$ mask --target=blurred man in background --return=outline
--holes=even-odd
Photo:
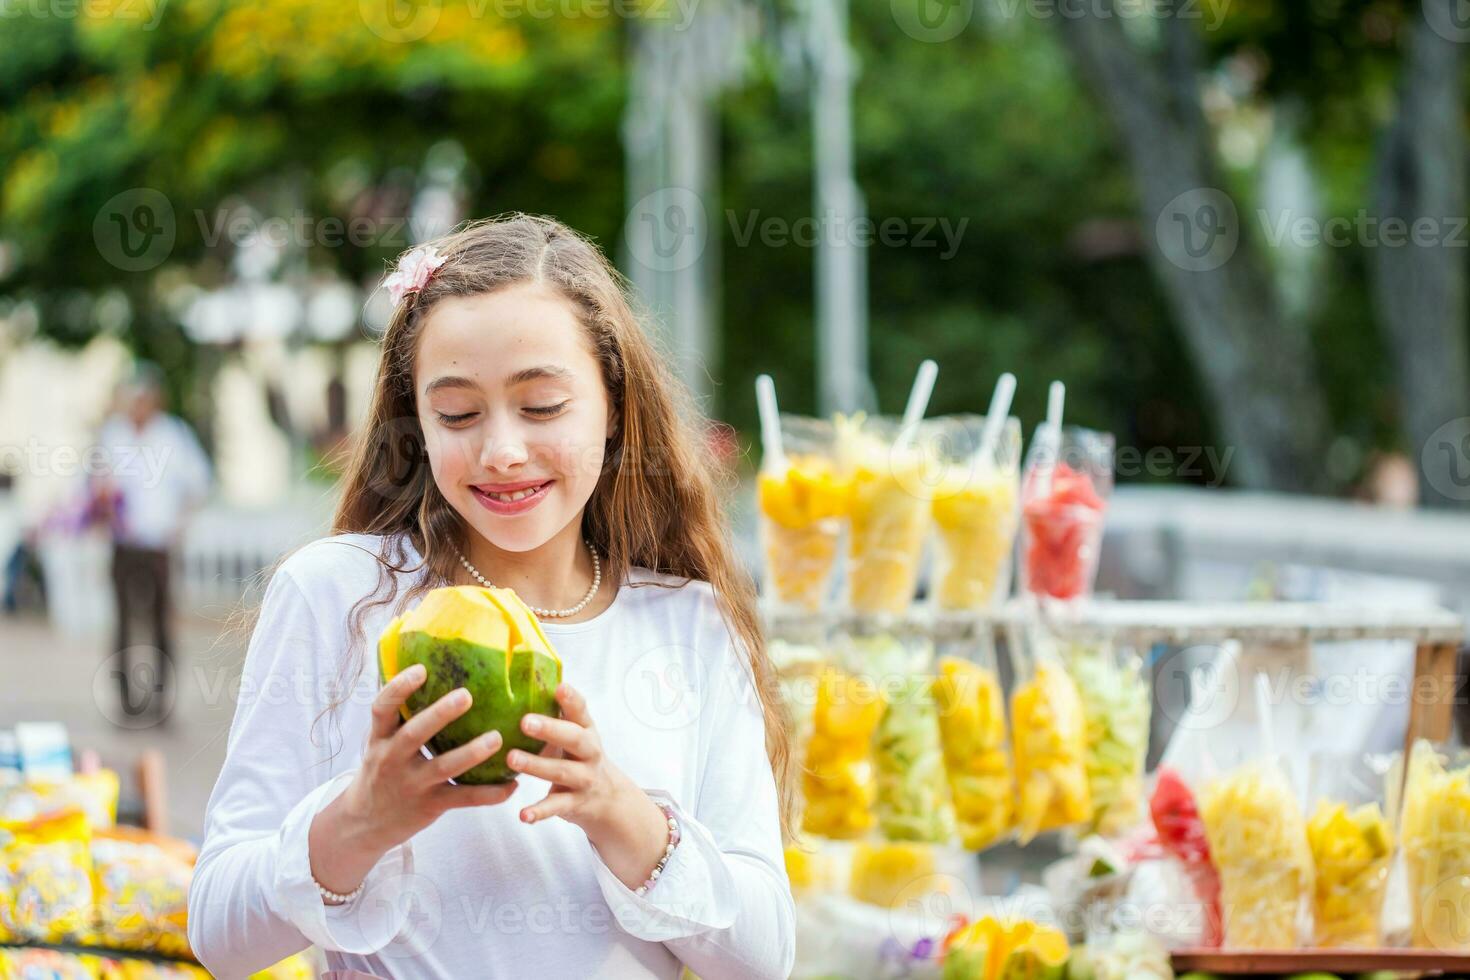
[[[140,364],[120,391],[116,413],[103,423],[98,441],[107,469],[94,483],[94,503],[113,534],[112,576],[117,609],[116,668],[123,711],[129,716],[165,714],[174,652],[170,568],[189,516],[203,502],[211,480],[208,460],[190,427],[182,420],[163,411],[162,373],[152,364]],[[133,626],[142,620],[152,630],[144,647],[132,647]],[[135,655],[151,649],[153,654],[143,663]]]

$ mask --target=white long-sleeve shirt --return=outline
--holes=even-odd
[[[542,623],[563,662],[563,678],[584,694],[610,760],[655,798],[674,806],[683,836],[658,883],[641,898],[616,879],[579,828],[558,818],[524,826],[517,812],[546,795],[549,783],[523,774],[513,797],[502,805],[452,810],[373,866],[360,897],[345,906],[324,906],[311,876],[307,836],[313,817],[348,785],[358,766],[370,729],[370,705],[378,689],[374,641],[399,604],[375,608],[365,617],[368,656],[355,649],[360,676],[340,675],[349,644],[349,610],[377,587],[381,538],[344,534],[312,543],[291,556],[272,576],[248,651],[226,759],[208,805],[204,840],[189,897],[189,939],[202,964],[221,978],[243,977],[313,943],[325,951],[330,966],[384,977],[491,978],[676,977],[685,963],[704,980],[787,976],[794,960],[794,907],[782,858],[775,784],[765,750],[759,698],[706,582],[673,589],[638,583],[679,581],[637,569],[607,610],[585,623]],[[333,715],[318,717],[349,683],[352,693]],[[400,597],[411,582],[400,574]]]

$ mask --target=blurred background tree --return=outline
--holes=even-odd
[[[1459,57],[1435,44],[1409,0],[1201,0],[1198,19],[1091,16],[1111,4],[1072,6],[1086,16],[1044,16],[1020,0],[976,0],[968,26],[945,43],[922,43],[897,28],[893,3],[854,4],[850,32],[860,72],[855,102],[857,173],[872,221],[945,222],[962,230],[952,256],[935,226],[935,247],[870,247],[869,282],[872,377],[881,409],[898,411],[918,360],[933,356],[943,365],[933,411],[981,411],[995,376],[1010,369],[1022,378],[1015,411],[1031,424],[1042,416],[1046,380],[1066,379],[1070,420],[1113,431],[1137,449],[1232,445],[1241,464],[1177,478],[1338,492],[1355,482],[1370,451],[1421,447],[1433,426],[1465,413],[1463,259],[1445,252],[1428,277],[1413,264],[1417,251],[1364,245],[1302,249],[1271,241],[1256,215],[1352,216],[1359,212],[1463,214],[1463,165],[1447,158],[1432,196],[1417,175],[1435,147],[1460,146]],[[194,392],[228,349],[202,350],[183,330],[190,297],[238,274],[241,256],[226,222],[241,214],[366,221],[374,235],[300,249],[275,276],[337,275],[367,290],[418,229],[393,226],[433,192],[452,197],[450,212],[475,216],[518,210],[553,213],[616,251],[627,207],[619,124],[626,97],[626,22],[565,5],[557,18],[495,18],[491,5],[445,0],[422,37],[415,21],[375,21],[349,0],[177,0],[157,7],[153,29],[118,9],[84,3],[79,18],[12,18],[0,38],[0,291],[36,305],[42,335],[69,344],[109,331],[167,368],[177,393]],[[745,84],[719,102],[721,214],[710,219],[723,251],[714,413],[753,434],[755,373],[774,373],[787,409],[815,410],[811,248],[738,235],[753,220],[797,221],[812,214],[810,111],[789,48],[789,9],[753,4],[759,25]],[[1216,187],[1229,194],[1241,218],[1238,253],[1216,273],[1191,273],[1160,258],[1153,219],[1180,190]],[[97,248],[92,227],[113,197],[136,187],[165,190],[177,233],[166,263],[129,273]]]

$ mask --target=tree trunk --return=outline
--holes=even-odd
[[[1458,436],[1435,435],[1442,426],[1470,415],[1470,383],[1466,336],[1466,210],[1461,43],[1436,34],[1427,16],[1412,18],[1396,116],[1379,143],[1373,194],[1379,234],[1367,243],[1375,306],[1384,325],[1394,358],[1402,424],[1414,454],[1423,461],[1421,496],[1425,503],[1442,506],[1467,499],[1465,478],[1458,463],[1462,449]],[[1399,218],[1409,230],[1405,239],[1393,244],[1384,223]],[[1417,218],[1430,234],[1417,240],[1412,232]],[[1447,8],[1459,0],[1427,0],[1425,15],[1431,3]]]
[[[1176,17],[1160,18],[1157,50],[1146,50],[1128,35],[1124,18],[1094,5],[1082,5],[1070,16],[1057,18],[1062,37],[1083,80],[1110,113],[1131,164],[1151,265],[1202,377],[1219,431],[1235,452],[1229,478],[1239,486],[1291,490],[1322,489],[1327,419],[1308,340],[1302,327],[1285,316],[1268,272],[1232,200],[1221,189],[1210,132],[1199,103],[1200,51],[1193,24]]]

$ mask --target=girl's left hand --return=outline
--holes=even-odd
[[[629,889],[640,886],[663,855],[669,836],[668,822],[659,806],[607,758],[583,696],[565,682],[554,692],[562,713],[560,720],[533,713],[523,717],[521,727],[526,734],[547,743],[540,755],[514,749],[506,759],[512,770],[547,780],[553,787],[543,800],[522,810],[519,818],[528,825],[550,817],[559,817],[582,828],[610,868]]]

